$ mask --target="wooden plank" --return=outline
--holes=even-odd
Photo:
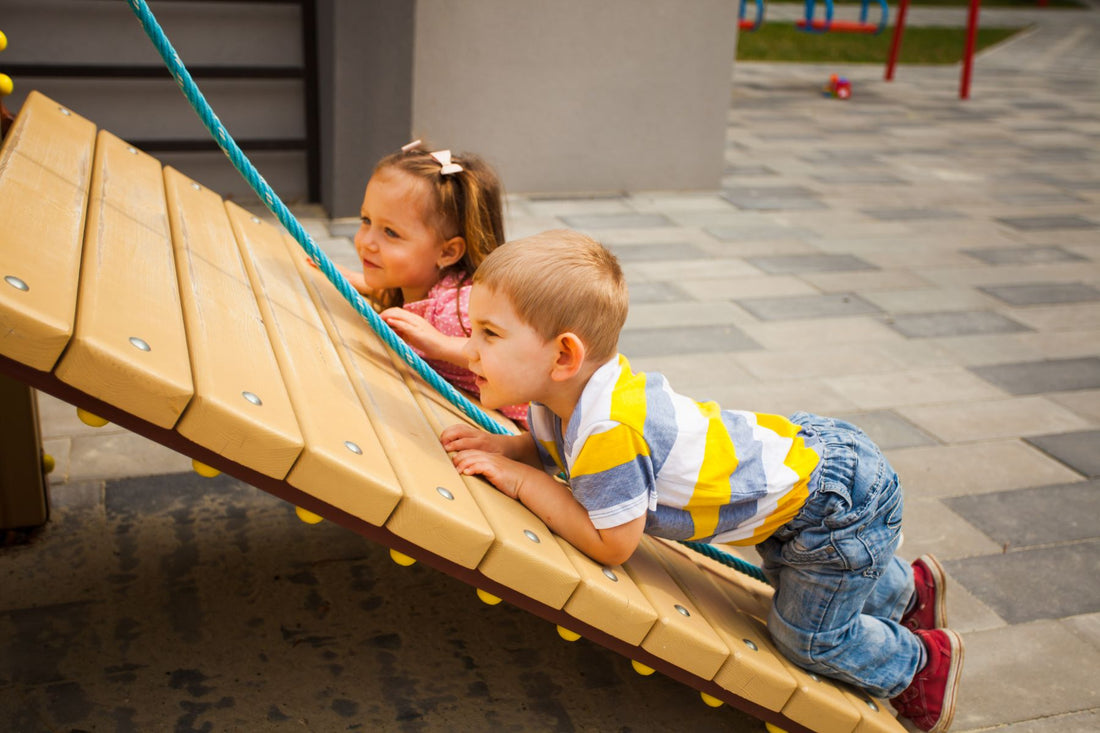
[[[862,692],[831,680],[822,685],[806,672],[789,661],[776,649],[768,636],[763,641],[777,659],[798,681],[798,688],[783,712],[793,719],[795,715],[814,721],[813,725],[801,720],[807,727],[822,728],[828,730],[850,730],[854,719],[854,730],[866,733],[898,733],[902,728],[884,701],[867,696]],[[773,591],[770,586],[677,543],[665,542],[667,549],[686,558],[705,574],[739,612],[753,618],[763,629],[770,608]],[[847,701],[847,705],[841,703],[832,690]],[[802,696],[810,696],[809,700],[795,699]],[[853,718],[851,710],[855,710],[857,718]]]
[[[376,525],[382,525],[402,496],[402,490],[373,425],[360,408],[357,396],[287,247],[297,248],[286,233],[231,202],[225,205],[287,390],[304,439],[304,449],[286,478],[288,483],[341,510]]]
[[[168,206],[179,285],[196,393],[176,427],[180,435],[274,479],[285,477],[302,449],[303,441],[237,245],[221,197],[169,167],[164,170]]]
[[[624,568],[658,614],[656,622],[641,644],[642,648],[654,655],[703,679],[711,680],[730,654],[730,649],[711,627],[694,603],[669,574],[659,557],[652,538],[645,536]]]
[[[784,663],[778,659],[779,653],[772,645],[766,627],[758,620],[741,612],[710,578],[706,572],[685,555],[662,543],[657,543],[664,546],[662,556],[679,584],[689,595],[731,651],[730,656],[714,676],[714,681],[724,688],[773,711],[781,710],[796,690],[797,684]]]
[[[299,252],[295,261],[307,279],[310,293],[356,391],[362,407],[376,428],[389,460],[402,486],[404,496],[385,524],[385,528],[395,535],[464,568],[476,568],[494,540],[493,531],[439,442],[435,431],[399,373],[395,370],[386,347],[354,309],[320,272],[305,264],[305,255]]]
[[[581,581],[563,609],[572,616],[583,622],[631,645],[639,646],[657,621],[658,613],[622,566],[609,567],[601,566],[559,537],[558,542],[574,564]]]
[[[30,93],[4,141],[0,154],[0,353],[40,371],[52,370],[72,334],[75,315],[81,246],[94,149],[95,125],[35,91]]]
[[[486,576],[551,607],[562,608],[580,582],[578,574],[553,534],[537,516],[520,503],[505,496],[479,477],[462,477],[495,537],[478,565],[478,570]],[[391,360],[396,370],[404,376],[406,383],[437,436],[448,426],[462,421],[462,414],[458,409],[442,399],[438,392],[408,368],[391,352]],[[489,412],[501,422],[511,424],[505,417]]]
[[[98,134],[84,244],[78,309],[72,342],[54,371],[59,379],[89,394],[101,398],[160,427],[173,427],[194,394],[166,207],[162,169],[159,162],[104,130]]]

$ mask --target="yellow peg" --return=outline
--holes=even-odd
[[[5,34],[0,30],[0,51],[6,50],[7,45],[7,39]]]
[[[198,474],[206,478],[212,478],[217,476],[221,473],[219,470],[212,467],[197,460],[193,459],[192,462],[193,470]]]
[[[42,461],[42,465],[44,473],[49,474],[55,470],[56,466],[56,462],[53,456],[43,452]]]
[[[715,708],[723,706],[723,701],[704,692],[700,692],[700,695],[704,703],[709,706]]]
[[[390,553],[391,559],[397,564],[401,566],[407,567],[415,564],[416,559],[391,548]]]
[[[640,676],[647,676],[652,675],[655,671],[654,669],[636,660],[631,660],[632,667]]]
[[[765,727],[768,733],[787,733],[785,730],[771,723],[765,722]]]
[[[502,599],[491,594],[481,589],[477,589],[477,596],[481,601],[490,606],[499,604]]]
[[[12,94],[14,90],[14,83],[8,75],[0,73],[0,97]]]
[[[560,625],[557,626],[557,631],[560,637],[567,641],[572,642],[576,641],[581,638],[581,635]]]
[[[81,408],[77,408],[77,417],[84,423],[92,427],[102,427],[108,423],[107,420],[96,415]]]
[[[322,522],[324,518],[301,507],[296,507],[295,512],[298,518],[303,522],[309,524],[316,524]]]

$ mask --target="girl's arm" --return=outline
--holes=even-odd
[[[333,262],[334,268],[341,273],[357,292],[367,297],[372,298],[376,297],[376,292],[372,289],[366,286],[364,277],[361,271],[354,271]],[[311,258],[307,258],[307,262],[313,267],[319,269],[317,263]]]
[[[625,524],[605,529],[596,529],[585,508],[575,499],[567,486],[539,469],[510,459],[499,453],[490,453],[478,450],[465,450],[456,454],[452,459],[459,472],[467,475],[480,474],[502,493],[521,502],[544,522],[547,527],[594,560],[605,565],[619,565],[631,556],[639,543],[644,530],[646,517],[642,516]]]

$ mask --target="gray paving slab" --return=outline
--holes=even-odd
[[[838,293],[826,295],[749,298],[733,299],[736,303],[762,320],[776,320],[814,318],[830,318],[840,316],[856,316],[881,313],[881,309],[857,295],[850,293]]]
[[[1014,247],[1004,248],[970,249],[962,250],[963,253],[988,264],[997,265],[1004,264],[1011,265],[1074,261],[1079,262],[1088,260],[1082,257],[1057,246],[1038,246],[1036,247]]]
[[[1100,430],[1087,430],[1074,432],[1048,435],[1032,436],[1025,439],[1031,444],[1087,477],[1100,477]]]
[[[764,257],[751,257],[746,259],[751,264],[770,274],[804,273],[811,272],[834,272],[841,271],[846,272],[878,269],[877,267],[853,255],[837,254],[819,254],[815,255],[788,255]]]
[[[1004,554],[952,560],[945,564],[954,577],[1010,624],[1020,624],[1042,619],[1055,619],[1100,611],[1100,584],[1084,581],[1100,575],[1100,538],[1072,544],[1011,551]]]
[[[638,357],[729,352],[760,349],[759,344],[735,327],[730,325],[664,328],[632,328],[623,331],[619,344],[620,351],[631,358]]]
[[[855,424],[865,431],[878,446],[884,450],[888,450],[938,444],[937,440],[898,414],[888,410],[842,414],[836,416]]]
[[[1079,358],[1048,360],[1033,362],[1011,363],[986,366],[970,367],[973,373],[1012,394],[1023,395],[1060,391],[1094,389],[1100,387],[1100,357],[1083,357]]]
[[[1014,229],[1032,231],[1039,230],[1043,231],[1073,229],[1095,229],[1100,228],[1100,223],[1078,215],[1067,215],[1059,216],[1053,215],[1051,216],[1010,217],[999,217],[998,221]]]
[[[1027,327],[1007,317],[991,311],[963,311],[957,312],[923,313],[905,313],[894,316],[890,324],[898,332],[909,338],[936,338],[985,334],[1000,334],[1027,331]]]
[[[1022,283],[1018,284],[980,287],[978,289],[1012,306],[1045,305],[1063,303],[1091,302],[1100,300],[1100,290],[1083,283]]]
[[[1003,547],[1014,549],[1069,543],[1100,538],[1100,480],[1091,480],[1072,483],[948,498],[944,500],[949,507]]]
[[[662,214],[644,213],[627,213],[623,214],[584,214],[561,217],[565,224],[572,228],[584,230],[590,229],[621,228],[644,228],[673,226],[673,222],[666,216]]]

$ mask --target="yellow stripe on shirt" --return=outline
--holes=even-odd
[[[571,477],[575,477],[603,472],[632,461],[637,457],[649,455],[649,448],[642,435],[627,425],[619,424],[609,430],[591,435],[585,441],[580,453],[572,463]]]
[[[712,536],[717,529],[721,507],[731,503],[730,477],[739,465],[734,445],[728,431],[722,421],[720,409],[715,402],[697,403],[700,413],[708,420],[702,465],[690,500],[684,508],[691,514],[694,527],[693,539]]]

